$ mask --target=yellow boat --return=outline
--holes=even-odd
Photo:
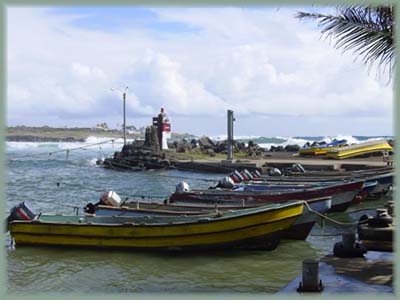
[[[379,140],[375,141],[371,141],[353,145],[343,147],[336,149],[331,150],[326,153],[326,157],[330,158],[339,159],[344,159],[377,152],[389,151],[393,151],[393,149],[386,140]]]
[[[306,147],[301,148],[298,152],[299,152],[299,155],[306,156],[318,156],[325,155],[328,151],[342,147],[346,145],[347,141],[345,140],[341,140],[337,141],[334,141],[330,143]]]
[[[51,215],[38,215],[32,220],[13,220],[9,222],[9,231],[16,245],[34,245],[94,247],[107,248],[162,249],[208,249],[237,246],[247,248],[260,248],[268,250],[272,250],[278,245],[281,233],[292,225],[297,218],[302,214],[304,204],[303,200],[281,204],[277,204],[203,216],[177,217],[110,217]]]

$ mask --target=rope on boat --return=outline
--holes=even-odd
[[[92,188],[85,186],[77,184],[73,184],[57,181],[48,180],[54,183],[59,187],[61,186],[61,184],[68,186],[74,187],[75,188],[84,189],[100,193],[102,193],[106,191],[103,189],[98,189]],[[147,199],[164,199],[168,198],[166,196],[154,195],[131,194],[121,193],[117,192],[119,193],[118,194],[123,196],[128,197]]]
[[[345,211],[348,213],[353,213],[362,211],[371,210],[376,210],[376,207],[370,207],[366,208],[362,208],[349,211]]]
[[[171,178],[182,179],[191,180],[195,180],[209,182],[217,183],[220,179],[212,179],[202,178],[198,178],[183,176],[167,175],[157,174],[151,173],[152,177],[154,176],[158,177]]]
[[[90,150],[88,149],[84,149],[86,148],[109,143],[114,143],[114,139],[110,139],[110,140],[105,141],[92,144],[85,145],[78,147],[66,149],[58,150],[50,152],[44,152],[31,154],[16,156],[9,156],[8,159],[29,158],[39,156],[48,155],[50,156],[57,153],[67,152],[67,158],[70,151],[81,150]]]
[[[314,213],[321,217],[322,218],[327,220],[338,225],[347,226],[353,226],[364,223],[368,222],[368,220],[363,221],[351,222],[341,222],[333,219],[319,212],[312,209],[309,204],[305,201],[303,201],[303,202],[310,212]]]
[[[309,236],[324,237],[339,236],[341,236],[345,233],[333,233],[331,234],[309,234]]]

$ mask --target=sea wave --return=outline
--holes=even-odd
[[[385,139],[385,140],[394,138],[391,136],[355,136],[339,134],[335,136],[317,137],[290,137],[286,138],[282,137],[276,138],[275,137],[271,138],[262,138],[263,140],[254,141],[262,147],[268,149],[269,149],[273,146],[280,146],[284,147],[288,145],[297,145],[303,147],[308,141],[309,143],[316,142],[322,142],[329,143],[335,140],[346,140],[348,144],[359,144],[359,143],[372,141]]]
[[[123,145],[123,138],[101,137],[90,136],[83,142],[6,142],[6,151],[16,152],[29,149],[33,152],[53,151],[80,148],[84,148],[98,150],[116,151],[121,149]],[[288,145],[297,145],[301,147],[305,145],[308,142],[324,142],[329,143],[336,139],[337,140],[345,139],[350,144],[357,144],[363,142],[385,139],[393,139],[393,136],[356,136],[339,134],[335,136],[301,136],[287,137],[277,136],[273,137],[255,136],[235,136],[236,141],[247,143],[252,141],[264,148],[269,149],[273,146],[280,146],[284,147]],[[219,135],[217,136],[212,136],[211,139],[218,141],[225,140],[227,135]],[[134,139],[126,139],[129,144],[134,141]]]
[[[83,142],[16,142],[6,141],[6,152],[17,152],[29,150],[34,153],[43,152],[51,152],[61,150],[78,149],[76,148],[99,150],[111,150],[115,151],[121,149],[123,145],[123,139],[121,138],[103,137],[99,138],[99,137],[90,136]],[[127,139],[127,142],[130,143],[134,141],[133,139]]]

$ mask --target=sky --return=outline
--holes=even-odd
[[[393,135],[393,87],[387,76],[368,70],[351,52],[345,53],[333,47],[334,41],[321,36],[320,29],[314,21],[298,21],[293,15],[298,11],[315,11],[331,13],[335,10],[328,7],[282,7],[259,6],[253,7],[7,7],[7,126],[25,125],[34,126],[91,127],[104,121],[112,128],[122,125],[122,92],[127,86],[126,105],[127,125],[144,126],[151,125],[152,118],[164,107],[171,120],[173,132],[215,136],[226,133],[226,110],[234,110],[235,120],[234,134],[242,136],[278,136]]]

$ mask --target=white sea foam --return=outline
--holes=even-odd
[[[316,138],[314,139],[311,137],[308,139],[289,137],[290,138],[282,137],[277,137],[275,138],[286,140],[281,143],[260,143],[259,145],[264,148],[269,149],[273,146],[280,146],[284,147],[288,145],[297,145],[302,147],[308,142],[322,142],[329,143],[335,140],[346,140],[348,144],[357,144],[365,142],[380,140],[384,140],[388,137],[367,137],[361,140],[355,137],[350,135],[345,135],[339,134],[335,136],[328,136],[321,139]]]
[[[48,151],[65,150],[83,147],[87,149],[110,151],[116,151],[121,149],[123,145],[123,138],[101,137],[90,136],[83,142],[6,142],[6,147],[7,151],[13,151],[30,150],[35,153]],[[266,141],[257,143],[264,148],[269,149],[273,146],[280,146],[284,147],[288,145],[297,145],[301,147],[308,142],[318,141],[319,142],[323,141],[330,144],[334,139],[339,140],[345,139],[350,144],[357,144],[363,142],[385,139],[387,137],[365,137],[365,139],[360,140],[353,136],[348,135],[339,134],[335,136],[328,136],[321,138],[315,138],[311,137],[307,138],[291,137],[283,137],[279,136],[273,137],[251,136],[235,136],[235,140],[255,140],[260,139]],[[226,135],[211,136],[212,140],[220,141],[226,139]],[[129,144],[134,141],[134,139],[126,139]]]
[[[261,138],[261,136],[253,136],[249,135],[245,136],[238,136],[236,134],[234,138],[237,140],[251,140],[259,138]],[[227,139],[227,135],[225,134],[220,134],[222,135],[211,136],[209,137],[213,140],[218,141],[222,141]]]
[[[41,151],[54,151],[58,149],[61,150],[65,150],[83,147],[87,148],[102,149],[120,149],[124,143],[122,138],[103,137],[99,138],[98,137],[90,136],[83,142],[10,142],[12,141],[6,142],[6,150],[20,150],[35,149],[35,152],[37,152],[39,147]],[[126,139],[129,143],[135,141],[132,139]]]

